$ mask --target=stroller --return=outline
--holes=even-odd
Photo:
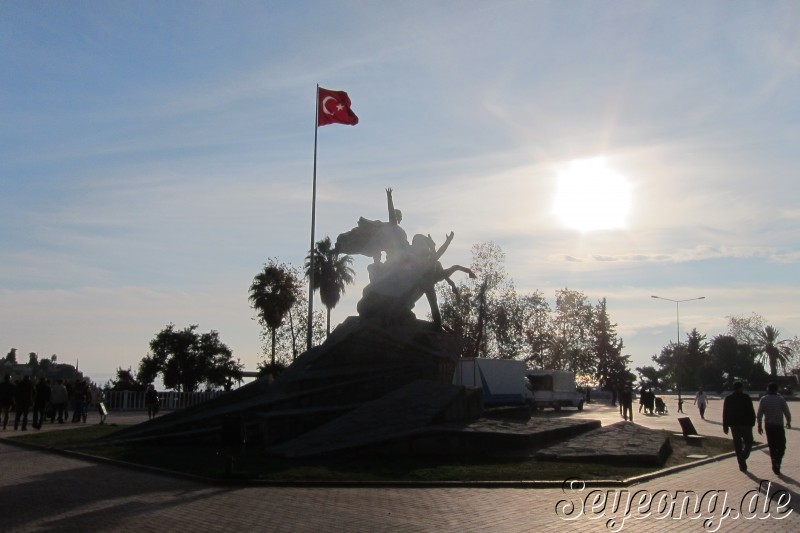
[[[655,400],[655,409],[657,414],[662,415],[668,414],[668,409],[667,411],[666,405],[664,401],[661,397],[656,397]]]

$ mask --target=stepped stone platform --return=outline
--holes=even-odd
[[[654,430],[630,422],[619,422],[614,424],[594,430],[540,450],[535,455],[537,460],[594,462],[611,462],[616,464],[654,466],[662,466],[671,452],[669,437],[660,431]]]
[[[482,418],[466,425],[450,424],[432,428],[431,433],[439,435],[447,435],[452,439],[457,438],[462,444],[463,449],[495,454],[511,451],[528,451],[537,449],[549,444],[571,438],[601,427],[601,422],[597,420],[562,418],[531,418],[524,421]]]
[[[614,460],[629,463],[662,464],[670,450],[664,436],[633,424],[618,424],[602,429],[600,421],[565,417],[531,417],[528,408],[484,410],[481,390],[452,385],[451,380],[460,351],[461,339],[420,320],[392,325],[351,317],[333,331],[323,344],[304,353],[272,383],[262,379],[211,401],[119,431],[102,442],[146,442],[260,446],[267,454],[300,458],[346,453],[471,455],[500,455],[558,460],[602,461]]]
[[[302,354],[272,383],[260,380],[198,406],[170,414],[119,432],[106,441],[212,442],[237,438],[234,434],[247,433],[249,442],[260,442],[270,447],[295,438],[361,407],[368,408],[369,404],[420,380],[449,387],[462,342],[456,335],[433,327],[428,321],[415,320],[389,325],[350,316],[330,334],[324,343]],[[482,402],[469,399],[464,392],[459,397],[469,402],[461,407],[462,419],[475,418],[481,414]]]
[[[334,453],[349,450],[356,450],[392,442],[406,441],[429,431],[432,424],[464,419],[468,415],[464,411],[464,405],[474,404],[477,410],[481,401],[480,395],[472,393],[462,387],[426,380],[417,380],[379,399],[362,405],[337,418],[298,437],[269,448],[268,453],[289,457],[304,457]]]
[[[480,418],[464,422],[463,406],[481,402],[479,397],[462,397],[479,391],[467,391],[461,387],[426,381],[417,381],[374,402],[364,405],[314,430],[270,448],[268,453],[288,457],[307,457],[346,452],[357,452],[368,449],[372,452],[392,455],[415,454],[492,454],[514,450],[529,450],[602,427],[600,421],[563,418],[504,419]]]

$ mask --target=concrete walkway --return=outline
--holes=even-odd
[[[0,530],[5,531],[243,531],[532,531],[539,533],[569,531],[800,531],[800,430],[787,430],[788,446],[781,479],[772,474],[767,449],[755,451],[749,460],[749,473],[739,472],[735,457],[717,461],[649,481],[624,489],[582,489],[579,481],[554,489],[482,488],[315,488],[221,487],[16,447],[0,441]],[[721,435],[721,401],[712,401],[703,422],[690,402],[684,407],[700,434]],[[606,405],[591,404],[582,412],[568,415],[602,420],[604,426],[620,420],[617,410]],[[664,416],[636,416],[636,422],[649,427],[678,431],[674,405],[669,405],[672,414]],[[147,417],[140,414],[111,414],[108,422],[131,423]],[[790,403],[796,422],[800,425],[800,403]],[[44,427],[45,432],[73,426],[68,424]],[[772,501],[763,495],[768,483]],[[1,437],[15,434],[9,429]],[[645,505],[638,511],[642,497]]]

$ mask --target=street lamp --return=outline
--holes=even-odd
[[[679,307],[680,303],[697,300],[705,299],[705,297],[703,296],[695,298],[676,300],[653,295],[652,294],[651,298],[664,300],[676,303],[677,342],[678,346],[680,346],[680,336],[679,313]]]

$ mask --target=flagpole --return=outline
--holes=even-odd
[[[309,270],[309,285],[308,308],[307,331],[307,350],[312,349],[313,317],[314,275],[315,269],[315,213],[316,191],[317,150],[317,144],[319,104],[319,86],[317,83],[316,90],[315,106],[314,151],[313,168],[312,191],[311,228]]]

